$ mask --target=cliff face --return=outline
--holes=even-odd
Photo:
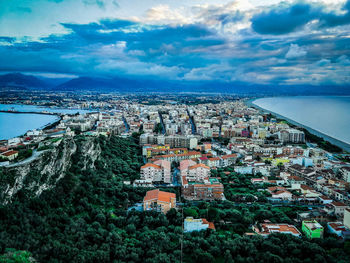
[[[53,188],[59,180],[63,178],[74,161],[74,155],[79,155],[79,159],[82,164],[83,170],[86,169],[94,168],[94,164],[101,152],[100,145],[91,137],[85,137],[84,140],[76,138],[63,138],[55,148],[35,153],[36,157],[29,161],[25,161],[18,164],[7,167],[3,167],[0,176],[0,203],[6,204],[11,201],[11,199],[19,190],[24,189],[31,195],[38,196],[45,190]]]

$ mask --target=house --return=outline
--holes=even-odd
[[[305,180],[298,176],[290,176],[286,178],[287,182],[293,187],[293,185],[297,185],[306,184],[306,180]]]
[[[213,158],[208,158],[208,166],[211,167],[219,167],[220,165],[220,160],[222,160],[218,157],[211,157]]]
[[[307,220],[309,221],[304,220],[303,222],[302,220],[302,230],[306,236],[306,237],[310,239],[319,238],[323,238],[323,234],[324,230],[322,226],[315,220]]]
[[[209,229],[215,230],[215,227],[213,222],[209,222],[205,219],[204,218],[200,219],[195,219],[192,217],[186,217],[186,218],[184,221],[184,232],[188,232],[199,231]]]
[[[180,162],[180,168],[179,166],[181,176],[187,176],[188,174],[188,168],[191,166],[197,165],[195,164],[197,163],[191,160],[184,160]]]
[[[272,198],[286,200],[291,200],[293,195],[283,187],[275,186],[277,187],[270,187],[266,190],[272,195]]]
[[[151,190],[147,192],[145,197],[144,198],[143,203],[143,207],[144,211],[154,210],[157,211],[161,212],[165,214],[172,208],[176,208],[176,194],[167,192],[161,191],[158,189],[154,189],[156,190]]]
[[[350,209],[348,208],[347,207],[344,211],[344,215],[343,222],[344,226],[348,228],[349,230],[350,228]]]
[[[329,232],[338,236],[344,239],[350,239],[350,230],[344,226],[341,222],[328,222],[327,224],[327,228]]]
[[[343,180],[347,181],[345,182],[350,182],[350,167],[346,166],[341,168],[340,167],[339,171],[342,176]]]
[[[329,204],[333,202],[334,201],[330,198],[326,196],[322,195],[323,196],[319,196],[318,198],[322,204]]]
[[[260,178],[252,178],[251,181],[252,184],[263,184],[264,183],[264,179]]]
[[[297,214],[297,219],[300,223],[301,222],[305,220],[307,221],[311,221],[315,220],[319,222],[327,222],[328,218],[328,216],[326,212],[322,209],[320,208],[318,209],[313,209],[309,211],[307,211],[301,212]]]
[[[237,158],[237,154],[228,154],[230,155],[225,155],[221,156],[221,166],[223,166],[223,167],[231,165],[235,163]]]
[[[264,223],[259,226],[253,226],[253,231],[258,234],[264,237],[266,237],[271,234],[273,233],[290,234],[297,237],[301,237],[301,233],[299,231],[294,225],[284,224],[285,223],[279,224],[268,223]]]
[[[188,200],[222,200],[224,196],[223,194],[224,192],[224,186],[219,182],[217,178],[213,178],[207,179],[202,182],[189,182],[186,177],[187,176],[183,176],[181,177],[182,189],[182,193],[184,198]]]
[[[342,217],[344,215],[344,211],[346,208],[350,208],[347,205],[341,202],[337,202],[335,201],[329,204],[333,207],[334,214],[337,216]]]
[[[10,161],[11,161],[17,158],[18,156],[18,151],[11,150],[7,150],[9,151],[6,151],[0,154],[1,157]]]

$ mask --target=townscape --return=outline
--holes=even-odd
[[[61,114],[60,120],[42,130],[38,129],[29,131],[22,136],[1,141],[1,164],[4,168],[32,161],[50,149],[58,147],[64,138],[77,136],[92,137],[106,137],[115,136],[124,138],[133,137],[137,139],[143,162],[138,175],[134,180],[123,180],[123,184],[136,188],[148,189],[142,202],[126,208],[130,211],[155,211],[166,215],[172,208],[182,212],[183,231],[188,232],[209,229],[215,231],[216,224],[225,224],[225,222],[212,222],[205,218],[200,218],[195,210],[191,212],[186,206],[191,206],[200,201],[229,201],[235,204],[243,203],[249,206],[256,204],[270,204],[274,207],[283,207],[291,209],[296,213],[287,221],[281,220],[272,222],[267,218],[254,222],[246,231],[244,235],[260,235],[265,237],[273,233],[289,234],[299,237],[304,236],[309,239],[332,235],[343,241],[350,239],[350,165],[341,154],[328,151],[311,141],[302,129],[251,106],[247,99],[235,99],[204,103],[198,98],[196,103],[180,103],[167,98],[151,106],[147,100],[138,102],[132,99],[123,98],[109,102],[82,102],[80,107],[90,109],[86,113],[73,115]]]

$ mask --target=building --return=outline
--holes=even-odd
[[[346,182],[350,182],[350,167],[343,167],[339,169],[339,171],[344,181],[345,180]]]
[[[181,178],[182,190],[183,197],[188,200],[222,200],[224,196],[223,194],[224,192],[224,187],[216,178],[212,178],[205,180],[202,182],[189,182],[186,177],[187,176],[182,176]]]
[[[143,205],[143,209],[144,211],[148,211],[152,210],[164,213],[165,214],[172,208],[176,208],[176,194],[162,191],[158,190],[160,189],[156,189],[147,192],[145,198],[144,196]]]
[[[210,176],[210,168],[207,166],[203,164],[195,164],[195,165],[188,167],[187,180],[190,181],[204,181],[204,180],[209,178]]]
[[[152,182],[158,182],[171,183],[171,165],[169,161],[165,160],[158,160],[152,163],[148,163],[144,165],[140,168],[141,180],[149,180]]]
[[[253,231],[260,235],[266,237],[271,234],[273,233],[290,234],[297,237],[301,237],[301,233],[299,231],[294,225],[283,224],[264,223],[259,226],[255,225],[254,227],[253,225]]]
[[[329,222],[328,221],[327,226],[329,232],[338,236],[344,239],[350,239],[350,230],[344,226],[341,222]]]
[[[304,143],[305,141],[305,136],[304,132],[300,131],[296,129],[287,129],[280,131],[278,134],[279,139],[284,143]]]
[[[184,232],[188,232],[199,231],[209,229],[215,230],[215,227],[213,222],[209,222],[205,219],[195,219],[192,217],[186,217],[186,218],[184,221]]]
[[[350,209],[348,208],[344,210],[344,215],[343,222],[344,226],[348,228],[349,230],[350,228]]]
[[[17,158],[18,156],[18,151],[11,150],[7,150],[9,151],[2,152],[0,155],[2,158],[7,160],[11,161]]]
[[[346,208],[350,208],[347,205],[341,202],[334,201],[331,203],[326,205],[325,209],[331,214],[333,214],[338,217],[343,217],[344,213],[344,211]]]
[[[303,221],[302,222],[302,230],[306,236],[306,237],[310,239],[319,238],[323,238],[324,229],[323,228],[316,220],[312,220],[306,221],[307,220]]]
[[[267,191],[272,194],[272,198],[276,199],[287,200],[291,200],[293,196],[292,194],[283,187],[275,186],[277,187],[268,187]]]

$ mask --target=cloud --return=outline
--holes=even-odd
[[[78,22],[70,19],[62,19],[57,26],[61,29],[57,34],[52,34],[35,39],[24,36],[15,38],[4,34],[0,39],[0,71],[18,71],[51,74],[88,75],[102,77],[111,77],[120,76],[172,80],[214,82],[283,85],[302,84],[310,84],[321,85],[325,83],[350,84],[350,78],[345,77],[350,71],[349,56],[350,52],[348,28],[343,26],[336,27],[326,19],[325,13],[344,18],[347,13],[346,6],[325,5],[324,0],[320,3],[316,1],[308,2],[286,2],[268,6],[261,6],[259,10],[245,1],[223,4],[210,4],[174,6],[174,2],[165,2],[161,5],[156,5],[134,17],[113,18],[119,15],[110,15]],[[97,3],[92,1],[86,7],[81,0],[79,7],[105,14],[112,6],[110,1],[104,1],[105,8],[97,8]],[[61,7],[70,1],[65,1],[54,6]]]
[[[87,5],[96,5],[100,8],[105,8],[105,2],[102,0],[83,0],[83,3]]]
[[[260,13],[256,15],[252,18],[252,27],[257,33],[264,34],[273,34],[275,35],[291,33],[305,25],[316,17],[318,9],[309,4],[303,3],[299,3],[290,5],[281,4],[274,8],[270,10]]]
[[[316,21],[316,27],[320,28],[325,27],[333,27],[341,25],[345,25],[350,23],[350,0],[347,0],[342,9],[343,14],[338,14],[333,11],[326,11],[328,7],[321,3],[299,1],[288,3],[283,2],[267,10],[257,14],[252,17],[252,27],[258,34],[266,34],[279,35],[291,33],[303,28],[304,26],[313,21]]]
[[[296,44],[291,44],[287,53],[286,52],[285,58],[290,59],[302,57],[306,55],[307,53],[307,51],[301,47],[300,47]]]
[[[342,11],[345,13],[340,15],[333,13],[335,12],[328,13],[324,13],[320,15],[320,26],[323,27],[331,27],[349,24],[350,22],[350,0],[348,0],[344,5],[342,9]]]

